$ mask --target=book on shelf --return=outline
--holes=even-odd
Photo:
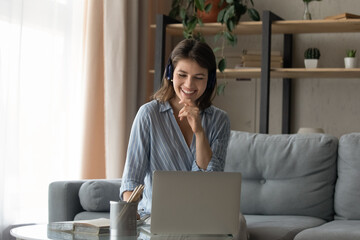
[[[338,20],[355,19],[360,19],[360,15],[353,14],[349,13],[344,13],[336,15],[332,16],[329,16],[324,19],[326,20]]]
[[[66,221],[58,222],[54,222],[48,223],[48,229],[54,231],[60,231],[76,233],[97,234],[106,234],[110,232],[110,219],[104,218],[97,218],[99,219],[86,220]]]

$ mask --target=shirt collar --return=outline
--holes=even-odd
[[[169,102],[167,101],[165,102],[160,102],[160,106],[159,111],[161,112],[165,112],[171,110],[172,112],[172,108]]]

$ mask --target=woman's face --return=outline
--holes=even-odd
[[[203,95],[206,89],[208,78],[208,70],[200,66],[196,61],[189,59],[183,59],[178,62],[174,70],[173,80],[173,84],[176,95],[179,101],[185,99],[189,99],[194,102]]]

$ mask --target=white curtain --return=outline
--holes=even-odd
[[[48,186],[51,181],[59,180],[76,179],[80,178],[80,171],[83,129],[84,84],[81,78],[82,63],[83,1],[77,0],[0,0],[0,7],[0,184],[0,237],[3,229],[10,225],[22,223],[47,223],[47,216]]]
[[[106,178],[121,178],[125,162],[128,140],[132,123],[139,106],[146,102],[145,93],[147,86],[146,72],[148,39],[148,14],[150,6],[149,1],[139,0],[126,1],[110,0],[104,0],[104,59],[105,81],[105,127],[106,173]]]

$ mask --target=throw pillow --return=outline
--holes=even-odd
[[[80,187],[79,194],[80,202],[84,210],[88,211],[99,212],[103,212],[110,211],[110,201],[119,201],[119,195],[121,183],[121,180],[91,180],[86,182]]]

